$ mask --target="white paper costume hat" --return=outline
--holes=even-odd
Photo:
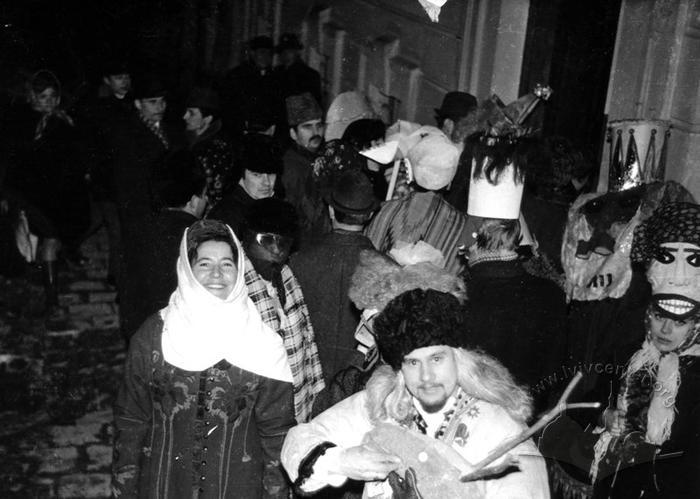
[[[440,129],[432,126],[421,126],[415,123],[400,120],[386,130],[385,143],[361,152],[361,154],[382,164],[386,164],[396,159],[406,158],[410,163],[413,178],[418,185],[429,190],[438,190],[448,185],[455,175],[460,154],[459,150]]]
[[[366,96],[362,93],[354,91],[340,93],[333,101],[329,107],[326,114],[326,123],[325,140],[328,141],[342,138],[344,132],[348,125],[357,120],[365,118],[374,118],[375,114],[369,101]]]
[[[518,219],[524,186],[526,162],[526,140],[534,131],[522,124],[540,100],[548,98],[552,90],[538,85],[535,90],[507,106],[495,95],[481,104],[478,111],[478,119],[482,133],[473,145],[473,155],[467,214],[474,216],[503,219]]]

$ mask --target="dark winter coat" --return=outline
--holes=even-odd
[[[129,279],[140,272],[139,262],[140,254],[143,248],[142,241],[147,235],[149,228],[145,222],[153,213],[153,206],[150,189],[151,179],[167,153],[181,145],[177,131],[173,131],[167,124],[163,123],[163,130],[168,142],[168,147],[145,125],[135,111],[115,128],[111,141],[115,159],[113,174],[114,193],[119,214],[125,277],[116,281],[122,283],[122,289],[119,289],[121,326],[124,333],[130,335],[134,333],[142,320],[140,279]]]
[[[282,95],[280,82],[278,77],[271,68],[263,72],[258,69],[255,64],[249,60],[232,69],[225,77],[220,90],[223,102],[223,115],[224,125],[228,133],[233,136],[237,136],[247,129],[248,122],[256,120],[256,114],[262,114],[271,118],[271,123],[278,123],[284,115],[284,100]]]
[[[307,92],[311,93],[320,105],[323,106],[321,86],[321,78],[319,72],[311,68],[301,60],[297,59],[294,63],[287,67],[281,65],[276,67],[274,71],[280,82],[282,93],[284,98],[294,95],[298,95]]]
[[[286,498],[288,493],[287,482],[279,464],[281,448],[288,429],[294,424],[291,384],[260,376],[223,361],[201,372],[189,372],[170,365],[164,360],[161,345],[163,321],[156,315],[148,319],[131,340],[124,380],[114,407],[116,435],[113,468],[113,485],[117,497],[138,498]]]
[[[313,241],[306,247],[291,257],[290,266],[300,284],[304,295],[316,336],[315,337],[327,386],[338,371],[354,363],[361,365],[362,357],[355,347],[354,333],[361,314],[347,296],[353,274],[362,250],[373,248],[371,241],[360,233],[355,233],[344,231],[334,231]]]
[[[305,237],[319,236],[331,231],[330,222],[327,207],[320,194],[312,177],[314,154],[302,149],[293,144],[283,155],[284,169],[281,181],[284,189],[284,198],[295,207],[299,220],[299,225]]]
[[[614,470],[621,455],[628,454],[634,457],[634,466],[622,470],[616,475],[609,475],[597,483],[594,498],[635,498],[642,497],[647,498],[688,499],[700,497],[700,358],[692,356],[681,357],[679,365],[680,383],[675,401],[676,413],[669,438],[659,447],[640,441],[646,432],[647,413],[654,389],[654,378],[642,371],[637,372],[632,378],[628,393],[630,400],[625,420],[629,423],[628,431],[639,432],[637,441],[629,437],[619,441],[609,450],[605,460]]]
[[[243,227],[246,208],[252,204],[254,200],[243,188],[240,184],[237,184],[232,191],[227,194],[207,216],[208,219],[219,220],[229,225],[238,236],[241,237],[240,233]]]
[[[551,281],[527,274],[520,261],[494,261],[478,263],[470,268],[470,280],[468,284],[468,292],[471,305],[470,319],[475,336],[470,339],[472,345],[483,349],[503,363],[511,372],[519,383],[529,387],[535,399],[535,411],[546,409],[548,398],[557,387],[552,387],[547,380],[561,368],[564,358],[564,349],[566,334],[566,313],[564,295],[561,289]]]
[[[142,241],[142,250],[137,256],[138,271],[130,275],[128,279],[139,281],[141,290],[138,303],[140,310],[134,320],[141,323],[149,316],[168,305],[170,296],[177,287],[177,279],[176,264],[179,254],[179,247],[185,229],[197,220],[195,216],[180,210],[165,210],[150,216],[144,223],[150,229],[145,232]]]
[[[114,151],[111,145],[111,137],[117,127],[134,112],[134,100],[128,95],[121,99],[112,96],[94,99],[83,104],[77,108],[76,124],[83,144],[82,151],[86,167],[90,177],[90,187],[93,198],[100,201],[114,201],[115,197],[114,186]]]
[[[28,106],[22,106],[13,112],[7,122],[8,126],[5,151],[8,163],[6,185],[42,213],[44,217],[50,221],[55,231],[51,236],[60,238],[65,245],[76,245],[89,223],[89,201],[85,176],[85,169],[78,152],[78,136],[73,125],[58,117],[50,117],[40,137],[35,139],[36,128],[42,116]]]

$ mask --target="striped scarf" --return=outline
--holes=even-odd
[[[385,253],[394,248],[399,241],[411,244],[422,240],[442,252],[446,260],[445,269],[452,273],[457,273],[462,269],[463,265],[458,253],[460,246],[467,243],[469,239],[466,229],[467,225],[467,217],[449,204],[438,194],[431,192],[415,192],[403,199],[386,202],[366,230],[365,234],[379,251]]]

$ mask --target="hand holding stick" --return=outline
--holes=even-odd
[[[582,373],[579,371],[572,380],[564,391],[557,404],[545,414],[532,426],[526,429],[520,433],[510,438],[505,440],[491,451],[486,457],[474,465],[474,468],[468,473],[460,477],[460,482],[468,482],[481,479],[492,473],[484,473],[488,465],[495,461],[542,429],[556,417],[561,413],[568,409],[588,408],[595,409],[600,407],[600,403],[578,403],[566,404],[571,393],[582,377]],[[493,469],[495,471],[504,471],[503,466],[498,466]],[[514,465],[516,461],[512,460],[507,461],[508,466]]]

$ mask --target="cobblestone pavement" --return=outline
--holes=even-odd
[[[44,311],[40,269],[31,268],[23,278],[9,279],[0,277],[0,498],[32,498],[36,497],[87,498],[109,497],[112,448],[111,408],[125,356],[125,345],[119,332],[114,290],[106,282],[106,235],[100,231],[82,246],[91,263],[82,269],[61,266],[59,276],[59,308],[48,318]]]

